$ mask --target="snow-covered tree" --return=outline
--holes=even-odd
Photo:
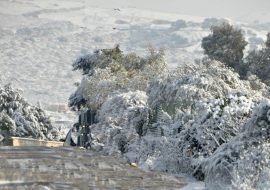
[[[142,167],[146,169],[177,173],[184,172],[192,173],[199,178],[203,178],[204,174],[202,163],[210,156],[223,144],[228,142],[240,132],[242,126],[249,118],[253,109],[261,99],[266,98],[268,92],[266,86],[253,76],[246,81],[239,79],[239,75],[223,64],[215,61],[206,61],[199,64],[193,64],[183,65],[169,75],[165,75],[158,77],[150,83],[147,89],[147,95],[140,91],[116,94],[104,102],[98,111],[97,124],[91,126],[92,134],[94,139],[92,147],[110,154],[115,154],[123,156],[132,162],[136,162]]]
[[[156,119],[155,111],[150,109],[147,104],[147,100],[148,98],[145,92],[139,91],[130,92],[119,94],[110,98],[104,103],[98,111],[97,117],[98,123],[91,126],[91,133],[93,140],[91,144],[91,149],[100,150],[110,155],[119,155],[123,156],[130,162],[135,162],[146,169],[150,169],[164,171],[179,171],[177,157],[179,156],[177,144],[179,140],[175,138],[168,138],[169,136],[167,126],[171,118],[164,113],[159,113],[159,115]]]
[[[109,49],[101,49],[94,51],[94,53],[92,54],[88,54],[78,58],[73,64],[73,70],[82,70],[82,73],[85,74],[92,75],[94,72],[96,68],[105,68],[110,64],[114,62],[118,62],[122,60],[123,59],[123,55],[121,50],[120,49],[118,44],[115,48]]]
[[[128,146],[133,141],[141,136],[144,130],[147,130],[148,125],[148,121],[149,109],[147,106],[147,97],[145,92],[139,91],[131,92],[119,94],[112,97],[107,100],[100,108],[97,113],[97,117],[98,123],[91,126],[92,135],[94,139],[93,143],[97,142],[102,143],[105,152],[111,154],[128,153]]]
[[[1,112],[0,115],[0,128],[1,132],[0,133],[4,136],[6,135],[11,136],[15,136],[16,130],[16,125],[14,121],[6,112]]]
[[[254,75],[250,75],[247,80],[241,80],[239,74],[223,63],[213,60],[205,59],[195,64],[183,64],[175,70],[168,73],[161,55],[153,51],[145,58],[129,54],[124,55],[120,50],[105,50],[106,53],[112,51],[118,55],[106,60],[102,50],[99,54],[95,53],[87,58],[95,61],[90,63],[95,67],[86,67],[82,81],[73,97],[83,98],[85,106],[97,110],[97,123],[91,126],[93,140],[91,145],[92,149],[101,150],[112,155],[121,155],[131,162],[135,162],[145,169],[176,173],[183,172],[193,173],[197,177],[203,179],[205,172],[208,176],[208,171],[203,167],[207,160],[224,144],[228,143],[241,132],[243,126],[249,119],[253,110],[262,99],[269,99],[268,87]]]
[[[44,111],[36,107],[32,106],[20,95],[19,91],[14,89],[9,85],[5,85],[4,87],[0,87],[0,134],[7,137],[10,136],[26,137],[30,137],[40,139],[57,139],[59,134],[58,130],[53,128],[50,119],[46,116]]]
[[[163,74],[166,70],[166,66],[163,57],[163,51],[157,52],[153,49],[150,49],[149,54],[144,58],[140,57],[133,53],[127,54],[123,54],[117,45],[116,48],[99,50],[90,55],[86,55],[78,59],[73,65],[74,69],[79,69],[83,71],[84,76],[75,93],[71,95],[69,104],[71,107],[80,109],[83,106],[94,109],[99,108],[107,99],[115,94],[125,92],[132,90],[144,90],[147,88],[148,82],[157,76]]]
[[[167,113],[172,119],[171,130],[173,130],[170,136],[172,138],[176,138],[180,141],[176,146],[178,149],[179,154],[177,158],[182,170],[186,169],[203,178],[200,164],[203,160],[212,154],[222,144],[230,141],[233,137],[239,133],[240,127],[250,116],[252,110],[259,100],[267,96],[267,90],[265,85],[255,78],[251,78],[247,81],[240,80],[239,75],[221,63],[214,61],[207,61],[197,65],[188,65],[179,67],[177,70],[165,79],[158,79],[151,83],[148,89],[147,93],[149,97],[149,106],[152,108],[160,105],[163,111]]]
[[[212,33],[208,36],[203,38],[202,43],[202,48],[204,49],[204,53],[209,56],[209,58],[217,60],[235,69],[237,70],[235,71],[241,72],[242,68],[242,59],[244,54],[243,51],[245,47],[247,44],[241,30],[236,28],[231,25],[227,23],[225,23],[219,26],[212,26],[211,29]]]
[[[242,130],[235,138],[219,147],[217,151],[204,162],[204,166],[206,173],[206,183],[207,189],[217,189],[228,190],[232,189],[241,190],[262,190],[270,188],[270,184],[269,180],[270,174],[270,154],[269,150],[270,146],[270,100],[262,101],[254,111],[250,119],[243,125]]]

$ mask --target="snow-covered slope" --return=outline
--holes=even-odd
[[[71,64],[80,53],[90,52],[94,49],[99,48],[108,48],[113,46],[118,43],[123,50],[128,51],[135,51],[142,54],[149,45],[159,48],[166,48],[166,59],[172,67],[182,62],[187,62],[202,55],[200,44],[202,37],[208,34],[210,25],[220,21],[216,19],[204,19],[204,18],[134,9],[135,8],[118,9],[100,8],[95,6],[94,2],[81,0],[75,1],[67,0],[47,1],[37,0],[33,1],[27,0],[0,0],[0,55],[1,79],[2,83],[7,83],[11,82],[16,87],[22,89],[25,97],[34,104],[38,101],[50,103],[65,103],[72,91],[74,91],[73,83],[79,80],[80,77],[78,73],[72,72]],[[248,40],[252,42],[252,48],[261,43],[264,37],[265,31],[257,31],[248,27],[244,27]]]

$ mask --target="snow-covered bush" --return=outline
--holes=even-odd
[[[270,175],[270,150],[269,152],[270,144],[270,100],[266,101],[262,101],[256,109],[255,108],[250,119],[243,125],[242,132],[237,135],[237,136],[227,143],[223,144],[215,153],[204,162],[204,168],[206,172],[206,183],[207,189],[224,189],[228,190],[232,189],[241,190],[263,190],[270,189],[270,183],[269,179]]]
[[[250,117],[253,109],[263,99],[268,99],[268,87],[252,74],[247,80],[240,80],[239,75],[224,64],[217,61],[205,59],[194,64],[185,64],[170,73],[165,69],[164,62],[161,55],[152,51],[148,57],[142,58],[129,54],[125,55],[119,50],[105,50],[105,52],[118,52],[116,58],[105,59],[101,50],[100,55],[96,53],[90,56],[94,62],[88,61],[95,67],[86,67],[82,81],[73,97],[78,97],[85,101],[84,105],[88,108],[97,110],[96,124],[90,126],[93,139],[91,146],[93,149],[100,150],[112,155],[122,155],[131,162],[135,162],[146,169],[177,173],[182,172],[192,173],[199,178],[203,178],[206,170],[203,170],[204,163],[222,144],[227,143],[241,132],[242,127]]]
[[[155,107],[160,104],[164,110],[172,115],[176,115],[176,112],[182,111],[193,115],[197,112],[193,112],[195,103],[200,102],[198,103],[206,102],[210,103],[211,100],[219,99],[223,99],[225,105],[228,98],[226,96],[230,95],[230,97],[236,96],[251,97],[256,100],[262,96],[267,95],[267,87],[254,76],[253,76],[248,80],[240,80],[239,75],[223,64],[219,62],[215,61],[204,60],[196,64],[188,64],[182,65],[166,77],[161,77],[151,82],[147,90],[147,93],[149,97],[149,103],[151,107]]]
[[[91,134],[93,138],[91,148],[98,150],[102,150],[106,153],[112,155],[122,155],[130,162],[136,162],[142,167],[148,170],[171,171],[179,171],[178,164],[179,166],[178,160],[175,159],[179,154],[176,144],[180,141],[176,138],[172,139],[165,136],[169,136],[167,126],[171,119],[168,115],[162,113],[156,118],[155,110],[150,110],[146,103],[148,98],[145,92],[139,91],[131,92],[116,95],[105,102],[98,111],[97,119],[98,123],[91,126]]]
[[[172,135],[168,136],[171,138],[177,138],[179,143],[174,145],[178,148],[179,155],[173,159],[178,160],[181,170],[192,172],[199,177],[203,177],[200,164],[203,160],[211,155],[221,145],[229,141],[239,133],[240,127],[249,117],[254,106],[256,106],[257,102],[267,95],[267,90],[264,84],[253,78],[248,81],[239,80],[239,75],[219,62],[213,61],[206,61],[196,65],[188,65],[179,67],[177,70],[165,79],[158,79],[150,84],[147,93],[149,97],[149,106],[152,108],[160,105],[163,111],[167,113],[172,119],[171,124]]]
[[[83,71],[84,76],[75,93],[71,95],[69,104],[71,107],[80,109],[81,106],[89,107],[92,109],[98,109],[107,99],[115,94],[117,94],[134,90],[146,90],[149,81],[157,76],[162,74],[166,69],[163,57],[163,51],[157,52],[151,48],[148,55],[144,58],[140,57],[133,53],[127,54],[123,54],[117,45],[116,48],[110,49],[99,50],[90,55],[86,55],[78,59],[73,65],[74,69],[79,69]]]
[[[240,132],[242,126],[249,118],[253,109],[262,98],[267,97],[267,87],[254,76],[250,77],[248,81],[239,80],[239,75],[223,64],[215,61],[205,61],[195,65],[183,65],[169,75],[163,75],[152,81],[147,89],[147,95],[143,92],[139,91],[117,94],[106,100],[102,105],[98,111],[97,124],[91,126],[93,141],[92,148],[100,149],[109,154],[115,154],[124,156],[131,162],[135,162],[145,169],[176,173],[181,172],[187,172],[192,173],[198,177],[203,179],[204,173],[202,169],[202,163],[210,156],[223,144],[228,142]]]
[[[46,116],[44,111],[27,103],[26,101],[20,94],[16,89],[12,89],[10,85],[5,86],[0,88],[0,133],[5,136],[31,137],[41,139],[57,139],[59,132],[55,129],[53,127],[51,123],[49,118]]]
[[[149,109],[147,106],[147,97],[145,92],[139,91],[129,92],[116,95],[106,101],[97,112],[97,117],[98,123],[91,126],[91,130],[93,138],[99,143],[103,144],[105,152],[111,154],[126,153],[128,150],[128,145],[144,133],[143,131],[146,131],[148,126],[148,121]]]

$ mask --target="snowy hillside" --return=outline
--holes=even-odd
[[[117,9],[106,9],[95,7],[93,1],[73,1],[69,0],[47,1],[38,0],[32,1],[28,0],[17,0],[13,1],[5,0],[0,0],[0,39],[1,49],[0,54],[1,58],[0,62],[1,70],[0,81],[5,84],[10,82],[17,88],[22,89],[25,97],[31,102],[35,104],[39,101],[43,103],[66,103],[70,93],[74,90],[73,83],[79,80],[79,75],[72,71],[71,63],[82,53],[90,52],[94,49],[101,48],[110,48],[119,43],[122,50],[129,51],[135,51],[142,54],[147,46],[151,45],[158,48],[166,48],[166,60],[173,67],[180,63],[189,61],[201,56],[202,51],[200,45],[201,38],[209,33],[209,27],[213,24],[218,23],[218,19],[206,19],[199,17],[186,16],[169,13],[165,13],[134,9],[135,8]],[[259,31],[245,26],[246,35],[253,47],[261,44],[266,32],[261,27]]]

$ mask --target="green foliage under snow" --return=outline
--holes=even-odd
[[[84,107],[95,109],[99,108],[108,98],[117,93],[126,92],[133,90],[144,90],[147,88],[148,82],[158,75],[163,75],[166,70],[166,66],[163,57],[163,51],[157,52],[153,49],[150,48],[149,53],[146,57],[140,57],[133,53],[125,54],[117,46],[114,48],[95,51],[93,54],[83,56],[76,61],[73,65],[74,69],[79,69],[83,71],[84,76],[76,91],[70,96],[69,103],[70,106],[75,109],[80,109]]]

